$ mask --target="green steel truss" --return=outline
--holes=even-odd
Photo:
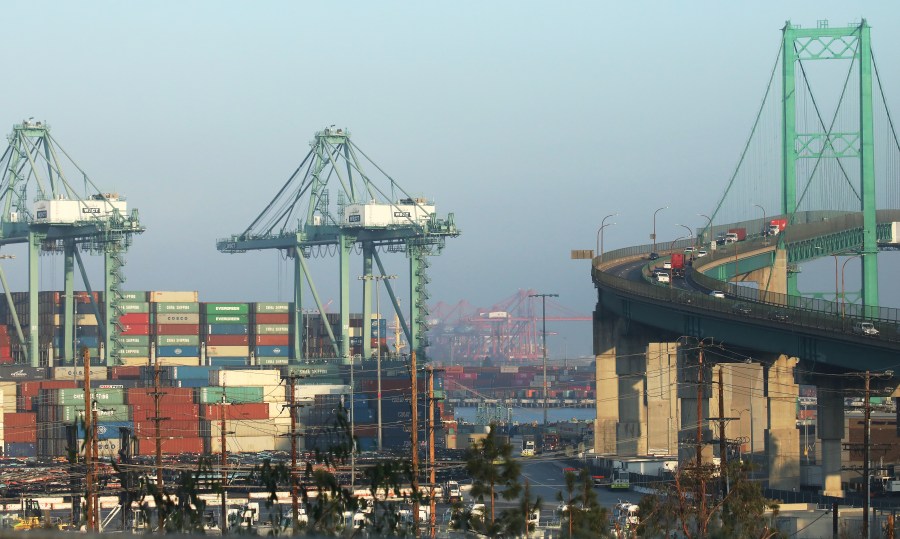
[[[872,90],[872,62],[870,28],[864,19],[858,25],[841,28],[828,28],[825,23],[814,29],[803,29],[787,22],[783,30],[782,65],[783,145],[782,150],[782,200],[781,213],[791,216],[798,210],[796,159],[848,158],[857,157],[859,161],[861,183],[860,190],[861,209],[864,219],[860,244],[863,263],[863,301],[865,306],[878,307],[877,247]],[[848,60],[859,63],[859,131],[853,132],[797,133],[796,128],[796,63],[805,60]],[[787,282],[789,295],[799,295],[796,273],[789,273]]]
[[[75,306],[74,273],[77,264],[87,291],[91,291],[91,283],[79,252],[102,254],[105,258],[103,311],[90,295],[100,329],[105,363],[112,366],[118,363],[117,339],[119,327],[117,319],[120,286],[124,278],[122,271],[124,256],[135,235],[143,232],[137,210],[132,209],[129,215],[124,215],[109,201],[125,199],[102,192],[72,160],[51,136],[49,126],[41,122],[29,120],[15,126],[8,138],[9,145],[0,160],[0,209],[0,246],[21,243],[28,245],[28,289],[29,295],[27,332],[21,329],[20,318],[6,289],[8,302],[20,340],[24,349],[18,360],[33,366],[42,365],[42,354],[48,353],[47,362],[53,362],[49,356],[50,348],[42,349],[39,339],[39,255],[61,253],[64,257],[63,343],[62,358],[64,362],[74,362],[77,352],[74,348],[76,312]],[[47,220],[36,214],[31,201],[76,201],[81,211],[78,217],[59,221]],[[88,209],[89,201],[109,213],[99,217]],[[79,192],[67,176],[70,171],[83,186]],[[0,277],[6,290],[5,278],[0,270]]]
[[[351,141],[349,132],[332,126],[316,133],[305,158],[266,207],[243,232],[217,241],[217,249],[224,253],[242,253],[247,251],[277,249],[294,259],[294,322],[293,358],[304,359],[303,304],[303,285],[308,285],[318,313],[324,313],[324,307],[306,261],[310,257],[337,253],[340,294],[338,328],[324,324],[336,358],[345,363],[350,363],[350,281],[355,278],[362,279],[363,355],[367,357],[372,354],[370,321],[373,313],[372,294],[375,286],[383,285],[411,348],[423,359],[426,346],[428,257],[439,254],[445,245],[446,238],[459,236],[452,212],[442,219],[427,209],[431,207],[425,200],[410,195]],[[357,226],[344,222],[345,211],[349,205],[370,203],[395,206],[402,204],[413,206],[428,216],[424,220],[398,214],[400,221],[383,226]],[[409,291],[411,304],[405,313],[378,252],[404,253],[409,261]],[[362,276],[351,276],[351,258],[357,248],[362,254]],[[377,171],[379,182],[374,181],[363,168],[363,164]],[[331,199],[329,189],[335,185],[339,194],[336,201]]]

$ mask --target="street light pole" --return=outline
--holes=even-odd
[[[543,398],[544,402],[543,411],[543,422],[545,426],[548,424],[548,397],[547,374],[547,364],[546,323],[546,297],[559,297],[559,294],[551,293],[543,293],[541,294],[532,294],[528,297],[540,297],[542,301],[542,338],[543,360]]]
[[[754,206],[762,210],[763,216],[763,227],[766,227],[763,232],[764,234],[764,244],[768,246],[768,231],[766,221],[767,221],[766,214],[764,207],[758,204],[754,204]]]
[[[713,243],[714,238],[712,236],[712,218],[705,214],[696,214],[699,216],[706,218],[708,222],[708,226],[707,228],[709,232],[710,236],[711,243]]]
[[[681,224],[676,224],[676,226],[680,226],[684,228],[688,231],[688,235],[687,237],[689,238],[693,237],[693,230],[689,227],[685,225]]]
[[[381,326],[380,322],[381,318],[380,313],[379,288],[378,283],[383,280],[392,279],[396,279],[398,275],[364,275],[359,277],[360,280],[375,280],[376,309],[376,330],[375,334],[376,346],[377,384],[377,448],[380,453],[382,449],[383,432],[382,428],[383,423],[382,412],[382,382],[380,330]]]
[[[653,243],[653,251],[656,252],[656,217],[658,212],[669,207],[667,206],[656,209],[653,215],[653,232],[651,236]]]
[[[598,230],[597,235],[597,251],[600,257],[602,258],[604,250],[603,249],[603,231],[606,226],[611,226],[617,223],[611,223],[608,225],[604,222],[610,217],[617,216],[619,213],[615,213],[606,216],[601,220],[601,225]]]

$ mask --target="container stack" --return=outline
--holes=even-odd
[[[221,453],[221,419],[224,412],[226,421],[226,431],[235,433],[226,436],[226,451],[231,452],[254,452],[286,449],[290,447],[290,439],[286,435],[290,429],[290,415],[282,412],[286,396],[285,387],[282,382],[280,370],[262,370],[241,369],[237,370],[212,370],[209,376],[210,387],[200,389],[200,403],[212,405],[204,410],[202,431],[206,436],[208,453]],[[262,404],[257,407],[244,407],[248,404]],[[244,416],[230,421],[228,416]],[[233,406],[237,407],[235,411],[230,411]],[[217,395],[218,403],[214,400]]]
[[[155,315],[154,330],[157,360],[161,366],[183,366],[200,364],[200,306],[197,292],[154,291],[149,294],[151,313]]]
[[[259,302],[253,304],[253,352],[257,364],[263,366],[287,365],[291,356],[291,304],[282,302]]]
[[[12,413],[4,413],[3,416],[4,455],[8,457],[34,457],[36,454],[37,426],[36,415],[34,412],[16,412]]]
[[[65,387],[41,388],[39,397],[43,405],[36,407],[37,424],[41,426],[36,449],[38,457],[52,458],[66,454],[68,441],[66,428],[75,424],[78,431],[77,436],[80,448],[84,439],[85,397],[83,388]],[[121,388],[92,388],[91,399],[97,403],[98,440],[119,439],[119,427],[132,428],[129,408],[125,403],[125,391]],[[74,386],[75,382],[55,381],[60,385]]]
[[[249,303],[204,303],[204,325],[206,336],[206,355],[210,365],[214,367],[243,366],[249,365],[250,352],[249,341]]]
[[[10,364],[13,362],[11,342],[9,333],[9,329],[7,325],[0,325],[0,364]]]
[[[122,364],[128,366],[139,366],[148,364],[150,356],[150,306],[148,300],[148,293],[144,291],[127,291],[121,293],[122,297],[119,302],[120,315],[118,320],[119,328],[119,354]]]
[[[159,416],[156,415],[154,388],[129,388],[126,393],[127,402],[130,406],[134,428],[134,435],[137,441],[135,453],[139,455],[154,455],[156,447],[156,418],[160,417],[159,426],[162,452],[166,454],[179,453],[202,453],[204,448],[199,428],[199,406],[194,403],[192,388],[183,388],[161,387],[159,399]]]

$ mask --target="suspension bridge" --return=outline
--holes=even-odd
[[[824,21],[809,29],[788,22],[750,132],[716,206],[702,215],[708,222],[691,237],[665,245],[640,245],[604,252],[593,260],[592,277],[598,293],[594,330],[598,402],[595,442],[596,453],[640,455],[677,451],[682,458],[693,458],[695,431],[702,427],[704,440],[723,437],[751,441],[745,452],[764,468],[773,488],[819,487],[824,494],[842,495],[841,452],[844,427],[843,392],[863,380],[853,373],[876,371],[889,378],[900,351],[900,310],[879,304],[878,253],[897,246],[900,227],[900,145],[873,48],[870,26],[864,21],[834,28]],[[835,286],[835,294],[802,292],[799,281],[801,263],[825,257],[861,264],[861,290],[849,294]],[[818,424],[820,481],[801,471],[795,407],[800,382],[820,387]],[[707,421],[720,415],[720,410],[750,410],[750,424],[732,420],[726,432],[714,434]]]

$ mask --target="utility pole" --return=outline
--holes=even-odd
[[[90,439],[85,444],[85,466],[86,470],[85,477],[86,498],[85,502],[86,514],[86,530],[89,532],[96,532],[95,523],[96,517],[93,510],[94,506],[93,499],[93,494],[95,487],[93,446]],[[84,416],[85,428],[85,437],[92,437],[94,432],[92,424],[93,418],[91,400],[90,371],[90,360],[88,348],[83,348],[82,351],[84,370],[84,386],[85,408]]]
[[[161,437],[161,422],[163,418],[160,415],[160,399],[162,395],[160,391],[160,367],[157,359],[154,363],[154,390],[153,394],[154,400],[154,413],[155,445],[156,486],[161,495],[164,487],[163,480],[162,458]]]
[[[92,458],[91,465],[93,469],[92,476],[94,478],[95,486],[89,503],[92,503],[93,532],[103,532],[100,528],[102,519],[101,518],[99,504],[99,465],[98,434],[98,411],[96,399],[92,401],[91,416],[92,416],[91,427],[92,431],[91,436],[91,444]]]
[[[863,474],[866,492],[863,501],[863,527],[862,534],[866,539],[870,538],[869,531],[870,481],[869,451],[870,439],[870,415],[871,411],[870,402],[870,371],[865,371],[865,394],[864,431],[863,435],[864,451]]]
[[[289,402],[288,406],[290,414],[291,459],[291,466],[290,470],[291,478],[292,523],[292,531],[295,536],[299,530],[299,525],[298,521],[299,511],[297,475],[297,460],[296,408],[296,380],[298,376],[292,373],[288,376],[289,384]]]
[[[723,501],[728,493],[727,463],[725,430],[724,397],[723,368],[720,364],[718,374],[718,399],[719,413],[720,465],[720,478],[723,482],[722,486],[723,488]]]
[[[546,297],[559,297],[559,295],[554,293],[544,293],[542,294],[532,294],[528,297],[540,297],[542,302],[542,338],[543,360],[543,423],[546,428],[548,422],[548,395],[547,372],[547,350],[546,315]]]
[[[702,468],[702,459],[703,439],[702,435],[703,415],[702,409],[703,393],[703,344],[701,340],[699,345],[698,362],[697,389],[697,416],[696,439],[696,466],[697,496],[700,500],[700,512],[698,522],[698,528],[705,529],[706,515],[706,487],[705,474]]]
[[[227,475],[226,420],[226,400],[225,389],[223,386],[222,407],[220,418],[220,432],[221,454],[221,479],[222,483],[221,502],[221,532],[223,536],[227,533],[227,494],[226,490],[227,482]]]
[[[435,419],[434,370],[431,366],[427,366],[426,370],[428,378],[428,422],[430,477],[430,533],[431,539],[435,539],[436,529],[435,484],[436,479],[435,474],[435,439],[436,431]]]
[[[412,349],[411,356],[411,408],[412,430],[411,434],[412,448],[412,475],[413,517],[414,535],[418,538],[420,534],[419,527],[419,505],[418,476],[419,468],[418,445],[418,415],[417,404],[418,400],[417,387],[417,360],[416,351]]]

